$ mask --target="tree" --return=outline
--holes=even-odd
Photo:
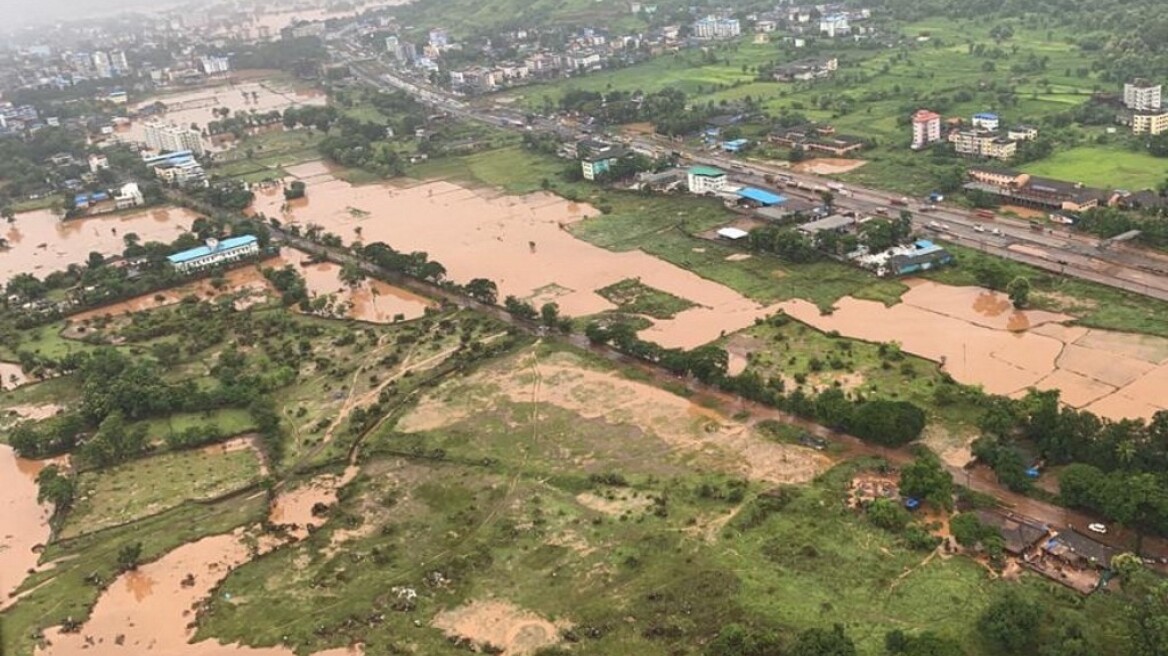
[[[1031,653],[1036,646],[1038,630],[1042,623],[1043,613],[1038,605],[1022,598],[1018,593],[1012,590],[1008,590],[987,607],[978,620],[977,627],[982,639],[994,648],[994,653],[1015,654]]]
[[[885,649],[891,656],[952,656],[964,653],[961,645],[954,640],[940,636],[930,631],[925,631],[916,636],[911,636],[898,629],[885,634]]]
[[[1112,566],[1119,575],[1122,586],[1122,594],[1127,606],[1125,615],[1129,628],[1131,642],[1129,654],[1133,656],[1168,656],[1168,583],[1145,567],[1138,557],[1132,554],[1122,554],[1113,559]]]
[[[946,509],[952,508],[953,500],[953,476],[945,470],[937,456],[923,447],[916,460],[903,468],[900,481],[901,490],[905,495],[925,500],[934,505]]]
[[[1027,306],[1030,290],[1030,282],[1026,277],[1018,276],[1013,279],[1006,287],[1006,291],[1015,308],[1021,309]]]
[[[779,656],[781,652],[779,642],[776,636],[768,631],[760,630],[738,624],[730,624],[723,627],[719,633],[706,647],[704,651],[704,656]]]
[[[877,399],[864,402],[853,415],[850,430],[858,437],[879,444],[892,447],[901,446],[918,438],[923,430],[926,422],[925,414],[920,408],[908,402]]]
[[[342,266],[338,276],[340,281],[345,285],[351,288],[357,288],[366,278],[366,273],[359,263],[352,261],[346,261]]]
[[[36,481],[38,485],[38,503],[48,502],[53,504],[56,514],[63,513],[72,507],[75,494],[75,484],[73,479],[62,474],[58,466],[50,464],[38,473]]]
[[[875,525],[883,529],[896,533],[902,532],[911,523],[912,519],[908,512],[893,500],[885,498],[879,498],[874,500],[868,505],[867,512],[868,519]]]
[[[497,285],[493,281],[483,278],[476,278],[471,280],[465,285],[464,289],[467,295],[483,304],[494,305],[497,300]]]
[[[141,542],[135,542],[123,546],[119,551],[117,555],[118,570],[123,572],[136,570],[139,564],[143,550],[143,546]]]
[[[541,321],[546,327],[553,328],[557,326],[560,318],[559,313],[559,306],[554,302],[549,302],[540,307],[540,315]]]
[[[7,295],[30,301],[38,299],[42,297],[47,293],[47,289],[43,282],[38,279],[35,275],[28,273],[21,273],[12,277],[8,282],[6,286]]]
[[[845,633],[842,625],[836,623],[830,630],[814,628],[803,631],[798,637],[789,652],[789,656],[856,656],[857,651],[853,642]]]
[[[302,198],[305,196],[306,190],[306,186],[304,182],[300,180],[295,180],[286,188],[285,188],[283,193],[286,200],[292,200]]]

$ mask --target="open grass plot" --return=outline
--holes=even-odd
[[[1088,186],[1137,190],[1154,188],[1168,178],[1168,159],[1154,157],[1150,154],[1113,147],[1083,146],[1059,152],[1045,159],[1022,166],[1022,170],[1032,174],[1081,183]]]
[[[641,314],[660,319],[669,319],[694,305],[689,301],[645,285],[637,279],[626,279],[596,291],[601,295],[613,303],[623,312]]]
[[[260,466],[256,452],[245,442],[232,449],[217,445],[200,449],[160,454],[105,469],[80,474],[77,483],[77,501],[60,533],[62,539],[130,522],[174,507],[188,500],[208,499],[245,487],[258,481],[260,476]]]

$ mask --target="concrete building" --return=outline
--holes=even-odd
[[[622,148],[609,148],[585,156],[581,160],[582,175],[587,180],[594,180],[601,175],[609,172],[614,164],[627,154]]]
[[[1134,134],[1143,134],[1158,135],[1168,130],[1168,111],[1159,111],[1153,112],[1149,111],[1147,112],[1138,112],[1132,115],[1132,130]]]
[[[125,51],[121,50],[109,52],[110,63],[113,73],[118,76],[127,76],[131,71],[126,55]]]
[[[228,57],[205,56],[200,58],[200,66],[204,74],[211,76],[219,76],[227,74],[230,70],[230,61]]]
[[[189,151],[195,155],[201,155],[204,151],[201,135],[198,131],[185,127],[153,121],[148,123],[144,126],[144,136],[146,144],[150,149],[160,152],[168,152]]]
[[[1026,125],[1019,125],[1008,129],[1006,136],[1010,139],[1017,141],[1032,141],[1037,139],[1039,134],[1038,129],[1034,127]]]
[[[450,44],[448,31],[444,28],[434,28],[429,31],[428,38],[428,43],[432,46],[439,49],[447,47]]]
[[[177,271],[183,273],[195,271],[219,264],[233,262],[259,253],[259,243],[254,235],[243,235],[222,240],[208,239],[206,245],[171,255],[167,259],[171,266]]]
[[[1000,117],[996,114],[987,112],[975,114],[972,118],[972,127],[992,131],[998,130],[1000,126]]]
[[[941,118],[939,114],[923,109],[916,112],[912,118],[912,127],[913,131],[912,148],[918,150],[941,140]]]
[[[687,172],[687,187],[691,193],[698,194],[716,193],[725,189],[727,182],[727,177],[725,172],[717,168],[708,166],[693,166]]]
[[[726,39],[735,37],[741,34],[740,22],[736,19],[730,18],[721,18],[713,16],[708,16],[695,22],[692,27],[692,35],[697,38],[704,39]]]
[[[205,183],[206,179],[205,171],[189,150],[175,152],[144,158],[144,164],[153,171],[157,177],[167,182],[185,186],[196,183]]]
[[[1153,84],[1145,79],[1137,79],[1124,85],[1123,100],[1125,107],[1138,112],[1147,111],[1159,111],[1162,104],[1162,87],[1158,84]]]
[[[852,31],[847,16],[843,14],[831,14],[823,16],[820,20],[819,31],[830,38],[847,35]]]
[[[838,57],[825,57],[823,58],[814,58],[801,60],[777,66],[773,69],[772,76],[776,81],[784,82],[799,81],[808,81],[816,79],[830,77],[838,68]]]
[[[102,51],[97,51],[92,54],[92,66],[95,73],[98,77],[105,78],[113,77],[113,68],[108,54]]]
[[[127,209],[143,205],[145,201],[142,193],[137,183],[132,182],[125,185],[118,190],[114,196],[115,205],[117,210]]]
[[[984,157],[1002,160],[1008,160],[1016,154],[1017,148],[1017,142],[999,135],[994,131],[979,129],[966,129],[953,131],[949,136],[949,142],[953,145],[955,152],[962,155]]]
[[[110,165],[107,156],[100,154],[91,154],[88,158],[88,165],[91,172],[96,173],[100,170],[109,169]]]

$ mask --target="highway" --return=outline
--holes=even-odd
[[[954,205],[932,205],[920,199],[903,199],[889,192],[847,184],[834,192],[834,211],[872,215],[881,212],[893,217],[908,210],[916,228],[937,240],[952,242],[1062,275],[1077,278],[1168,301],[1168,254],[1124,244],[1103,245],[1099,239],[1062,228],[1034,228],[1029,222],[998,215],[991,220]],[[580,136],[580,129],[549,118],[537,117],[529,124],[525,115],[515,109],[494,104],[472,104],[423,80],[409,77],[351,41],[338,37],[327,42],[336,61],[348,63],[355,77],[376,87],[399,89],[440,110],[465,119],[483,122],[500,128],[527,131],[553,131],[566,140]],[[788,180],[814,188],[840,185],[830,178],[793,171],[782,166],[732,157],[713,151],[696,151],[663,137],[629,134],[621,137],[630,147],[664,156],[675,151],[690,162],[707,164],[727,170],[733,182],[772,189],[782,194],[819,202],[818,192],[767,182],[767,178]]]

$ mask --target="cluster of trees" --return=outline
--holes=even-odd
[[[277,69],[291,72],[302,77],[314,77],[321,63],[327,61],[328,55],[322,40],[314,36],[293,38],[286,36],[281,39],[250,44],[244,43],[233,43],[231,52],[217,51],[212,54],[230,55],[232,67],[236,69]]]
[[[335,106],[329,105],[325,106],[301,105],[287,108],[283,114],[283,123],[286,128],[291,129],[302,127],[314,129],[326,133],[341,114]]]
[[[822,255],[811,238],[794,229],[768,224],[751,230],[747,240],[752,250],[773,254],[789,262],[796,263],[802,263],[811,262],[819,259]]]
[[[361,256],[366,260],[386,270],[435,284],[443,283],[446,276],[446,268],[440,263],[430,259],[427,253],[419,251],[407,253],[398,251],[383,242],[374,242],[364,246],[361,250]]]
[[[206,132],[211,135],[230,133],[237,139],[243,139],[252,129],[281,122],[282,116],[278,109],[267,112],[258,112],[254,109],[249,111],[238,111],[233,115],[229,115],[230,109],[223,108],[222,118],[208,122]]]
[[[718,111],[712,107],[696,108],[691,106],[684,91],[673,88],[667,88],[656,92],[646,94],[640,91],[609,90],[602,92],[574,89],[567,91],[560,100],[559,108],[564,111],[576,112],[593,117],[604,124],[620,124],[636,122],[652,122],[659,133],[675,136],[692,133],[703,127],[707,118]]]
[[[254,199],[254,193],[241,181],[217,181],[204,188],[194,188],[189,191],[196,199],[213,207],[232,212],[241,212],[250,206]]]

